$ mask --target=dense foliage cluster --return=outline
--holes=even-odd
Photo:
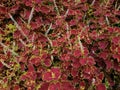
[[[0,90],[120,90],[120,0],[0,0]]]

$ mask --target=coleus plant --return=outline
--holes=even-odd
[[[1,0],[0,7],[0,90],[119,90],[120,86],[120,38],[120,4],[119,0],[10,0]]]

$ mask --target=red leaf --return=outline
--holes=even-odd
[[[120,47],[119,48],[118,46],[117,51],[120,56]]]
[[[58,80],[59,79],[61,75],[61,71],[60,68],[56,67],[52,67],[51,70],[54,75],[52,78],[56,80]]]
[[[42,83],[42,86],[41,84],[39,90],[48,90],[49,83]]]
[[[80,86],[85,86],[85,82],[80,82]]]
[[[93,40],[97,39],[98,35],[96,31],[92,31],[90,34],[90,36]]]
[[[102,84],[100,84],[96,86],[96,90],[106,90],[106,89],[105,85],[101,83]]]
[[[108,77],[108,81],[110,85],[110,86],[114,86],[115,82],[109,78]]]
[[[81,51],[79,50],[75,50],[73,54],[76,58],[77,57],[81,56]]]
[[[10,12],[16,13],[14,12],[20,8],[18,7],[20,6],[17,5],[13,6],[10,10]]]
[[[21,35],[19,30],[16,30],[13,35],[13,36],[15,39],[20,37]]]
[[[71,75],[74,77],[76,77],[78,74],[78,70],[76,69],[72,69],[71,71]]]
[[[30,72],[34,72],[35,70],[34,71],[34,66],[31,64],[29,64],[28,67],[28,71]]]
[[[68,61],[70,60],[70,55],[68,54],[62,54],[61,56],[61,60],[65,61],[63,60]]]
[[[87,60],[87,64],[90,65],[90,66],[95,64],[94,58],[92,57],[88,57]]]
[[[36,3],[39,4],[43,1],[45,0],[35,0]]]
[[[72,20],[69,22],[70,26],[72,26],[76,25],[76,20]]]
[[[22,17],[28,20],[29,18],[30,12],[32,11],[28,10],[26,11],[25,11],[22,13],[21,14]]]
[[[51,66],[52,62],[51,57],[49,54],[43,54],[42,59],[43,64],[48,67]]]
[[[32,3],[33,2],[29,1],[26,0],[25,3],[26,6],[28,6],[32,7]]]
[[[52,59],[46,58],[48,59],[44,59],[43,62],[46,67],[50,67],[52,63],[51,60]]]
[[[84,90],[85,88],[85,82],[80,82],[80,90]]]
[[[78,30],[71,30],[71,34],[76,35],[78,34]]]
[[[120,67],[119,63],[115,62],[114,63],[114,70],[118,71],[119,73],[120,71]]]
[[[36,72],[29,72],[29,70],[26,74],[27,78],[33,80],[35,80],[37,75]]]
[[[42,18],[38,17],[36,17],[35,21],[37,25],[37,27],[40,27],[43,23],[42,22]]]
[[[30,25],[33,31],[34,30],[39,28],[39,27],[36,22],[31,22]]]
[[[61,74],[60,68],[56,67],[52,67],[51,69],[43,73],[42,78],[44,81],[48,81],[57,80],[60,78]]]
[[[24,80],[23,81],[27,79],[27,76],[25,74],[20,76],[20,80]]]
[[[108,27],[108,30],[111,34],[114,30],[114,28],[112,27]]]
[[[35,55],[39,55],[39,51],[40,50],[36,49],[32,51],[32,54]]]
[[[105,61],[107,68],[106,66],[107,70],[111,70],[109,69],[113,68],[113,62],[111,60],[107,60]]]
[[[77,62],[73,62],[72,64],[73,68],[79,68],[81,66],[79,62],[79,59]]]
[[[93,78],[91,77],[92,75],[87,73],[83,73],[83,78],[86,79],[91,80]]]
[[[59,82],[55,83],[51,83],[48,88],[48,90],[62,90],[60,88],[61,86]]]
[[[1,14],[5,14],[7,11],[6,7],[4,7],[0,6],[0,12]]]
[[[101,72],[98,76],[98,78],[102,81],[104,77],[104,74],[102,73]]]
[[[41,34],[38,39],[41,40],[39,41],[43,43],[44,41],[44,43],[48,41],[48,40],[45,36]]]
[[[99,55],[99,57],[103,58],[104,60],[107,59],[108,55],[108,52],[101,52]]]
[[[116,45],[118,45],[120,40],[119,38],[120,38],[120,37],[114,37],[113,36],[112,42]]]
[[[81,0],[82,3],[85,3],[87,1],[85,0]]]
[[[51,81],[52,79],[52,72],[51,71],[47,71],[43,73],[42,77],[43,81]]]
[[[19,85],[15,85],[13,90],[20,90],[20,86]]]
[[[75,11],[70,9],[68,13],[68,15],[75,15]]]
[[[42,9],[39,7],[35,7],[35,11],[38,12]]]
[[[20,66],[22,71],[23,70],[24,71],[26,67],[25,68],[25,64],[21,63]]]
[[[57,19],[55,23],[56,23],[57,26],[61,26],[63,22],[63,20],[61,19]]]
[[[40,57],[34,57],[29,61],[33,64],[36,65],[36,66],[40,64],[41,60]]]
[[[62,82],[61,85],[62,83],[61,87],[62,89],[60,90],[74,90],[74,88],[71,83],[66,81],[67,82]]]
[[[100,49],[104,49],[103,50],[107,47],[108,43],[109,42],[104,41],[100,41],[98,44]]]
[[[90,74],[94,73],[94,70],[92,66],[88,66],[90,67],[85,67],[83,70],[83,72],[90,75]]]
[[[86,58],[80,58],[80,61],[79,61],[82,66],[87,64],[87,62]]]
[[[53,40],[52,43],[53,47],[57,47],[58,45],[58,41],[57,40]]]
[[[63,66],[66,70],[71,64],[70,62],[65,62],[62,64],[62,68]]]
[[[41,8],[40,8],[42,13],[48,14],[50,11],[50,9],[49,8],[45,6],[41,6]]]

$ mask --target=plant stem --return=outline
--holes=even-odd
[[[78,40],[79,44],[82,54],[84,54],[84,48],[82,43],[80,39],[80,36],[78,36]]]
[[[107,25],[110,25],[110,23],[107,16],[106,15],[106,19]]]
[[[52,43],[53,42],[49,39],[48,34],[50,30],[52,27],[52,23],[51,23],[48,29],[45,34],[45,35],[47,38],[51,46],[53,46]]]
[[[58,16],[60,16],[60,13],[58,7],[56,3],[56,0],[53,0],[55,8],[57,12]]]
[[[52,27],[52,23],[51,23],[47,31],[46,30],[45,36],[47,36],[49,32]]]
[[[21,43],[25,46],[27,46],[27,44],[21,39],[19,39]]]
[[[64,16],[67,17],[69,10],[68,8]]]
[[[15,55],[15,56],[19,56],[17,53],[10,49],[4,44],[1,42],[0,41],[0,45],[5,48],[9,50],[7,51],[9,51]]]
[[[0,58],[0,62],[5,66],[6,66],[6,67],[11,69],[11,67],[6,63],[2,60]]]
[[[93,6],[96,0],[93,0],[91,4],[91,6]]]
[[[67,35],[68,42],[69,44],[71,49],[72,49],[72,45],[70,39],[70,33],[68,23],[66,23]]]
[[[32,7],[30,15],[29,14],[28,25],[29,25],[32,18],[33,17],[34,7]]]
[[[20,26],[18,24],[10,13],[7,14],[10,16],[10,17],[12,21],[13,21],[17,28],[21,33],[27,40],[28,41],[30,42],[27,36],[22,30]]]

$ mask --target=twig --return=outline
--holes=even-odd
[[[21,18],[20,18],[23,23],[26,24],[28,24]]]
[[[35,50],[36,46],[34,45],[32,49]]]
[[[91,4],[91,6],[93,6],[96,0],[93,0]]]
[[[118,0],[117,0],[115,4],[115,8],[117,12],[120,8],[120,5],[118,5]]]
[[[65,18],[68,14],[69,10],[68,8],[64,16]]]
[[[118,1],[118,0],[115,2],[115,9],[117,9]]]
[[[33,33],[32,38],[32,43],[33,41],[34,43],[35,33]]]
[[[45,34],[45,35],[47,38],[51,46],[52,48],[53,46],[52,42],[48,36],[48,34],[50,30],[52,27],[52,23],[51,23],[48,29]],[[53,60],[53,55],[51,55],[51,60]]]
[[[18,24],[10,13],[7,14],[9,15],[11,19],[14,23],[18,29],[21,33],[27,40],[28,41],[30,42],[27,36],[22,30],[20,26]]]
[[[27,46],[27,44],[21,39],[19,39],[21,43],[25,46]]]
[[[78,34],[78,40],[79,44],[82,54],[84,54],[84,48],[82,43],[80,39],[80,36]]]
[[[117,9],[118,12],[120,8],[120,4]]]
[[[56,3],[56,0],[53,0],[54,4],[56,10],[58,15],[60,16],[60,13]]]
[[[19,30],[21,30],[21,28],[18,24],[10,13],[7,14],[9,15],[11,19]]]
[[[52,41],[48,38],[50,37],[46,36],[51,46],[53,46]]]
[[[9,50],[7,51],[9,51],[15,55],[15,56],[19,56],[17,53],[10,49],[5,45],[1,42],[0,41],[0,45],[5,48]]]
[[[72,47],[70,39],[70,35],[68,23],[66,23],[67,35],[68,42],[70,46],[71,49]]]
[[[35,7],[32,7],[30,15],[29,14],[28,24],[30,24],[30,22],[33,16],[34,8]]]
[[[52,27],[52,23],[51,23],[47,31],[46,30],[45,36],[47,36],[49,32]]]
[[[83,17],[83,22],[85,22],[86,14],[86,12]]]
[[[110,1],[108,0],[106,2],[105,8],[106,7],[107,7]]]
[[[84,48],[80,38],[82,34],[83,31],[88,27],[89,27],[90,20],[89,22],[88,20],[88,25],[86,27],[85,25],[83,29],[82,27],[82,30],[78,36],[78,40],[82,54],[84,54]]]
[[[11,69],[11,67],[1,59],[0,58],[0,62],[5,66],[6,66],[6,67]]]
[[[3,48],[4,54],[7,55],[7,53],[6,50],[7,52],[6,48]]]
[[[107,16],[105,17],[106,19],[107,25],[110,25],[110,23]]]
[[[49,39],[48,34],[50,30],[52,27],[52,23],[51,23],[48,29],[45,34],[45,35],[47,38],[51,46],[53,46],[52,43],[53,42]]]

